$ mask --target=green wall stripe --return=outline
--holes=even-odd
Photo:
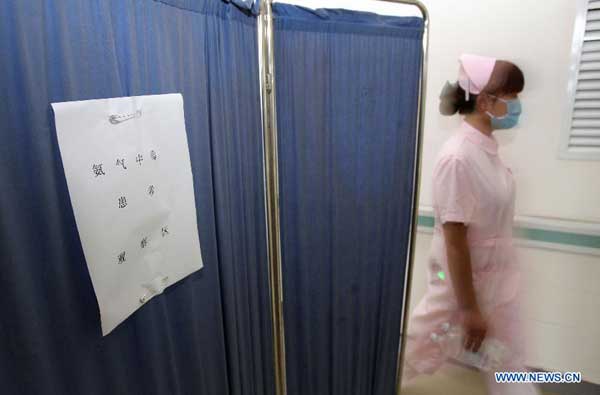
[[[522,239],[558,244],[589,248],[600,249],[600,236],[559,231],[547,230],[535,228],[515,228],[515,236]],[[432,228],[434,225],[434,219],[432,216],[422,215],[418,215],[418,225],[423,227]]]
[[[530,240],[569,245],[583,247],[600,249],[600,236],[588,235],[558,231],[554,231],[532,228],[515,228],[515,235],[520,238]]]
[[[425,227],[429,227],[433,228],[434,224],[434,217],[430,216],[419,215],[418,218],[418,225],[421,226]]]

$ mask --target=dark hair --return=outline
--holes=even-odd
[[[440,97],[440,104],[439,108],[442,115],[450,116],[456,114],[457,112],[461,114],[467,114],[472,113],[475,109],[476,102],[478,95],[472,94],[469,95],[469,100],[466,100],[466,92],[458,83],[446,85]]]
[[[510,62],[499,60],[496,63],[490,80],[482,92],[495,95],[519,93],[524,89],[524,75],[519,67]],[[470,94],[466,101],[464,89],[457,83],[454,84],[447,84],[444,88],[440,97],[440,112],[444,115],[453,115],[457,113],[464,114],[472,113],[475,109],[478,95]]]
[[[499,60],[496,63],[490,80],[484,89],[484,92],[493,94],[495,95],[519,93],[523,91],[524,87],[524,75],[520,68],[511,62]]]

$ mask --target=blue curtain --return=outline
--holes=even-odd
[[[289,395],[373,395],[394,394],[394,387],[410,216],[420,69],[421,65],[423,23],[420,18],[397,18],[340,10],[311,10],[275,3],[275,67],[277,88],[283,270],[288,390]]]
[[[273,394],[272,354],[265,240],[259,93],[255,18],[240,0],[229,4],[215,0],[94,0],[4,0],[0,2],[0,183],[0,386],[3,394],[105,395],[110,394]],[[197,208],[199,233],[205,267],[153,299],[104,339],[101,335],[97,304],[79,240],[58,149],[50,102],[174,92],[183,93]]]

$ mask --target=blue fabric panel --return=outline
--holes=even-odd
[[[273,394],[273,383],[268,284],[265,243],[260,114],[255,18],[230,4],[215,0],[195,1],[196,9],[152,0],[5,0],[0,3],[0,137],[0,181],[0,351],[0,386],[3,394],[105,395],[110,394]],[[54,102],[177,92],[183,93],[204,268],[154,298],[108,336],[101,336],[97,304],[80,244],[60,158],[50,104]]]
[[[420,71],[422,58],[423,21],[418,18],[395,18],[342,10],[312,10],[275,3],[275,67],[277,86],[282,241],[288,394],[293,395],[394,395],[395,376],[410,221]]]

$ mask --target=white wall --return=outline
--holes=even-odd
[[[518,192],[517,215],[600,223],[600,161],[567,161],[558,159],[559,138],[563,122],[566,91],[576,2],[571,0],[422,0],[430,12],[431,26],[421,199],[421,206],[431,206],[431,191],[430,184],[435,155],[460,119],[440,116],[437,110],[439,92],[446,80],[456,80],[458,56],[464,52],[493,56],[513,61],[523,69],[526,79],[526,89],[522,96],[524,111],[521,124],[515,131],[497,132],[501,145],[501,155],[516,175]],[[585,380],[600,383],[600,290],[597,280],[600,276],[600,260],[598,256],[565,253],[535,248],[519,248],[527,283],[527,302],[525,313],[531,342],[528,365],[549,369],[582,371]],[[312,8],[348,8],[394,15],[419,14],[414,8],[367,0],[284,0]],[[424,268],[431,236],[421,231],[417,237],[416,262],[414,273],[412,305],[416,303],[425,290]]]

